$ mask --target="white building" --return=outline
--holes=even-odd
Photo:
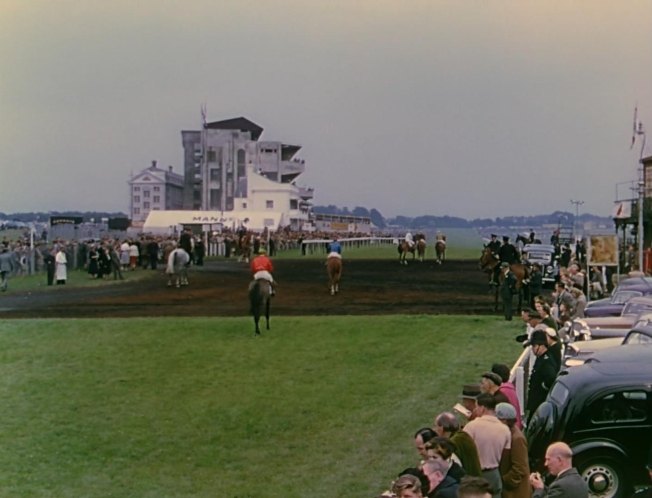
[[[304,160],[295,157],[301,147],[274,141],[258,141],[264,129],[244,117],[204,124],[202,131],[182,131],[182,141],[184,149],[184,171],[185,175],[183,209],[219,212],[222,216],[231,212],[267,212],[270,219],[281,220],[284,225],[300,230],[309,220],[314,189],[297,186],[295,182],[298,176],[306,170]]]
[[[140,228],[151,211],[182,209],[183,187],[183,177],[173,172],[171,165],[167,170],[158,168],[156,161],[152,161],[151,166],[132,176],[128,183],[130,187],[130,217],[132,221],[132,227]]]

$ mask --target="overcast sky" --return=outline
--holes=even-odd
[[[209,121],[245,116],[265,129],[261,139],[299,144],[307,169],[297,183],[315,188],[315,204],[375,207],[385,216],[446,215],[469,218],[540,214],[560,210],[575,211],[570,199],[584,201],[580,212],[609,215],[619,182],[634,181],[641,147],[630,149],[634,105],[652,133],[652,1],[504,0],[294,0],[74,1],[0,0],[0,211],[99,210],[127,212],[129,175],[148,166],[153,159],[182,173],[181,129],[200,129],[200,104],[206,103]],[[652,135],[645,155],[652,154]]]

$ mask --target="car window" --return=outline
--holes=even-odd
[[[640,296],[643,294],[639,291],[622,290],[615,293],[612,299],[612,304],[625,304],[631,298]]]
[[[646,391],[635,391],[623,391],[609,394],[593,402],[590,407],[589,411],[592,422],[600,424],[626,421],[641,421],[646,419],[647,395]]]
[[[639,333],[641,332],[631,331],[623,342],[623,344],[652,344],[652,337],[646,334]]]
[[[559,406],[563,406],[568,398],[569,392],[566,386],[559,382],[554,384],[552,389],[550,393],[550,399],[554,402]]]
[[[646,303],[634,302],[630,301],[624,306],[622,314],[625,315],[638,315],[645,312],[652,310],[652,305]]]

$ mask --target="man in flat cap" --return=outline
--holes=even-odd
[[[548,353],[548,339],[545,331],[539,329],[532,332],[530,339],[530,343],[533,353],[536,357],[529,381],[527,403],[528,421],[529,421],[539,405],[545,400],[550,389],[556,378],[557,372],[556,366],[553,360]]]

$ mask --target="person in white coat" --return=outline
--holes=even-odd
[[[55,277],[57,285],[65,285],[67,278],[67,259],[66,254],[61,247],[57,252],[55,258]]]

